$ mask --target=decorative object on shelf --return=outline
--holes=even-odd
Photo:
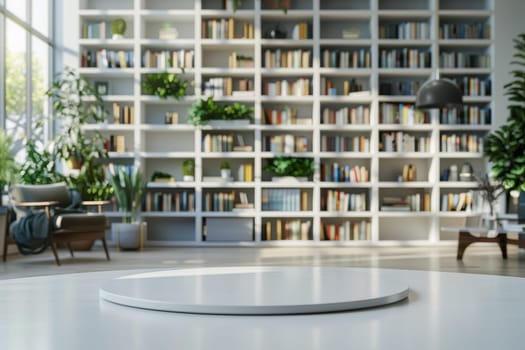
[[[18,172],[18,167],[15,161],[14,157],[12,153],[13,147],[13,137],[8,135],[7,134],[5,129],[0,129],[0,193],[4,193],[3,192],[7,186],[14,182]]]
[[[190,108],[188,114],[188,123],[195,126],[207,124],[210,120],[247,120],[251,121],[253,118],[253,108],[236,102],[230,105],[223,106],[217,105],[213,99],[210,97],[205,100],[200,99],[194,102]]]
[[[190,182],[194,181],[195,171],[195,163],[194,159],[187,159],[182,162],[182,164],[183,180],[186,181]]]
[[[285,39],[287,36],[287,32],[279,28],[279,25],[275,25],[275,27],[270,29],[265,32],[264,37],[264,38],[269,39]]]
[[[176,40],[178,37],[178,30],[174,27],[173,27],[171,23],[167,22],[165,22],[162,27],[159,31],[159,39],[162,40]]]
[[[126,31],[126,22],[125,20],[121,18],[117,18],[111,23],[111,27],[112,39],[121,39],[123,38]]]
[[[411,164],[405,164],[403,167],[402,174],[401,176],[402,182],[411,182],[416,180],[416,168]]]
[[[448,181],[459,181],[459,179],[458,166],[454,164],[450,166],[449,174],[448,179]]]
[[[510,113],[506,123],[496,130],[488,135],[484,140],[484,154],[489,160],[491,164],[491,177],[502,184],[503,188],[508,192],[525,192],[525,92],[525,70],[517,68],[510,73],[514,76],[512,81],[503,86],[506,90],[505,95],[509,96],[510,104],[508,107]],[[513,55],[515,60],[510,63],[523,69],[525,65],[525,34],[520,34],[514,41],[514,47],[517,52]]]
[[[416,107],[420,109],[447,108],[459,106],[463,104],[463,98],[462,93],[458,87],[451,81],[447,79],[440,79],[437,76],[436,79],[425,82],[417,92],[416,101]]]
[[[224,0],[224,9],[227,10],[231,10],[235,12],[235,11],[241,7],[242,7],[243,1],[244,0]]]
[[[141,247],[142,235],[141,231],[142,227],[139,216],[142,203],[142,196],[146,188],[146,184],[140,168],[128,166],[115,166],[110,163],[109,168],[111,176],[110,181],[116,196],[118,208],[122,215],[122,223],[113,223],[112,227],[118,247],[126,249],[137,249]]]
[[[171,174],[160,171],[156,171],[152,174],[151,179],[151,181],[156,182],[173,182],[176,180],[175,179]]]
[[[177,73],[161,72],[159,73],[150,73],[145,75],[142,83],[143,93],[147,95],[155,95],[162,99],[167,99],[168,97],[172,97],[177,100],[179,100],[186,95],[186,90],[188,86],[188,81],[180,78]],[[185,69],[180,69],[183,74]]]
[[[314,169],[313,165],[314,165],[313,159],[309,158],[293,157],[287,157],[282,156],[269,159],[268,165],[264,169],[266,172],[274,174],[278,176],[286,177],[305,178],[309,178],[313,175]]]
[[[176,112],[166,112],[165,114],[165,118],[164,120],[165,124],[178,124],[178,113]]]
[[[497,229],[498,221],[497,222],[498,213],[497,206],[499,197],[505,192],[504,188],[501,183],[497,182],[495,183],[491,180],[489,175],[485,173],[485,176],[481,177],[473,175],[473,179],[474,178],[478,184],[478,188],[483,196],[483,200],[488,204],[489,208],[489,216],[484,219],[487,220],[489,228]]]
[[[95,87],[95,91],[100,95],[108,95],[109,93],[109,83],[107,82],[100,81],[96,81],[94,85]]]
[[[473,181],[474,179],[474,173],[472,165],[469,163],[467,162],[463,164],[461,168],[461,172],[459,174],[459,180],[465,182]]]
[[[222,161],[220,165],[220,170],[222,179],[228,181],[232,180],[231,172],[231,168],[229,162],[225,161]]]

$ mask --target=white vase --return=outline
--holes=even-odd
[[[114,239],[118,249],[137,249],[141,248],[141,223],[113,223],[112,226],[113,239]]]
[[[231,169],[221,169],[221,176],[223,180],[230,180],[231,178]]]

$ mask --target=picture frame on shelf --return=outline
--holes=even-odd
[[[105,81],[96,81],[94,85],[94,86],[96,93],[102,96],[110,95],[109,94],[109,83]]]

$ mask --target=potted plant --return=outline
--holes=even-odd
[[[193,103],[188,113],[188,123],[195,126],[208,124],[216,126],[224,125],[224,121],[241,121],[238,125],[248,125],[253,118],[253,108],[236,102],[230,105],[223,106],[217,105],[213,99],[210,97],[205,100],[200,99]],[[216,121],[223,121],[221,123]]]
[[[194,159],[187,159],[182,162],[182,166],[183,178],[184,181],[194,181],[195,171],[195,163]]]
[[[287,180],[293,179],[297,181],[307,181],[313,174],[314,170],[313,166],[314,164],[313,159],[309,158],[290,157],[286,157],[277,157],[270,159],[268,165],[264,169],[266,172],[274,174],[279,177],[272,177],[272,181]]]
[[[52,120],[60,123],[60,128],[53,141],[54,151],[59,158],[65,161],[74,169],[80,169],[86,162],[90,165],[94,164],[91,160],[107,158],[107,152],[104,145],[104,139],[100,132],[96,131],[85,133],[84,125],[106,122],[106,113],[104,109],[102,98],[88,82],[82,78],[71,68],[66,68],[58,77],[46,93],[51,100],[54,111]]]
[[[511,73],[514,79],[510,82],[504,85],[506,95],[508,96],[511,103],[508,107],[509,111],[507,122],[498,129],[487,136],[484,141],[484,155],[487,156],[491,164],[491,177],[502,185],[506,192],[516,194],[520,192],[525,192],[525,71],[518,69],[514,69]],[[525,34],[520,34],[514,40],[516,52],[513,56],[515,60],[511,64],[521,67],[525,67]]]
[[[142,203],[142,196],[146,187],[146,182],[139,167],[120,166],[116,167],[111,163],[109,166],[111,177],[110,181],[115,194],[119,210],[122,214],[122,223],[113,224],[113,231],[116,235],[115,239],[119,247],[126,249],[138,249],[141,245],[141,237],[140,233],[141,227],[139,220],[139,216]]]
[[[26,158],[23,164],[21,165],[19,174],[20,180],[23,184],[50,184],[58,182],[65,181],[65,176],[58,172],[57,166],[56,157],[53,151],[43,147],[40,150],[35,141],[31,140],[26,143]]]
[[[112,39],[122,39],[124,36],[126,29],[126,22],[125,20],[121,18],[117,18],[111,23],[111,27]]]
[[[221,176],[223,180],[227,180],[227,181],[231,180],[231,168],[229,162],[225,161],[222,161],[220,165]]]
[[[168,97],[172,97],[177,100],[179,100],[186,95],[186,90],[188,86],[188,81],[180,78],[176,73],[161,72],[159,73],[152,73],[146,74],[142,82],[143,93],[147,95],[155,95],[162,99],[167,99]],[[183,69],[181,73],[185,73]]]
[[[13,138],[6,133],[5,129],[0,129],[0,192],[3,192],[8,185],[15,180],[16,175],[18,172],[18,168],[12,153],[13,143]]]

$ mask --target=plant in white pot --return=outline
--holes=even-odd
[[[123,222],[119,223],[113,224],[113,232],[116,236],[115,238],[118,247],[126,249],[137,249],[141,247],[141,225],[139,217],[142,201],[142,196],[146,187],[146,182],[140,168],[127,166],[115,166],[110,163],[111,182],[117,201],[118,208],[122,214]]]
[[[225,161],[222,161],[220,165],[221,176],[223,180],[230,181],[232,177],[231,176],[231,168],[229,162]]]

